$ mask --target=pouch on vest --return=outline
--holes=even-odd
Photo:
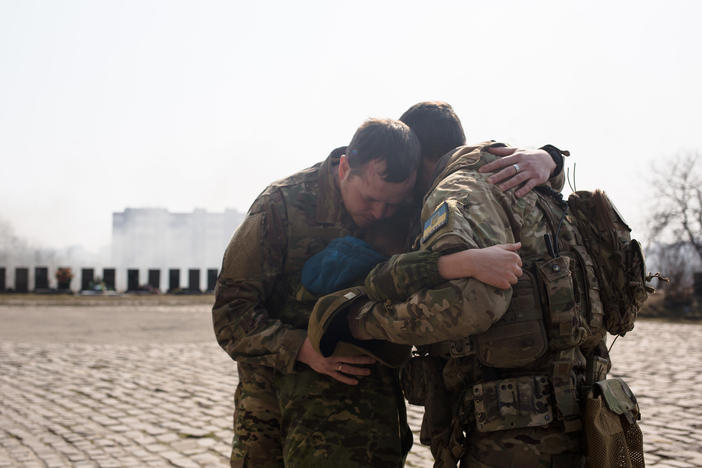
[[[552,350],[561,350],[580,345],[586,336],[586,332],[581,325],[581,319],[575,299],[573,279],[571,271],[571,259],[566,256],[560,256],[539,265],[537,269],[540,279],[543,283],[547,301],[548,314],[547,312],[549,343]]]
[[[549,378],[545,376],[525,376],[481,383],[473,386],[473,397],[476,425],[479,432],[488,432],[547,425],[553,421],[553,411],[550,399],[552,392]]]
[[[539,298],[538,285],[534,276],[530,271],[524,269],[524,273],[513,288],[513,295],[508,309],[502,317],[485,332],[475,337],[475,345],[479,361],[485,366],[497,368],[509,368],[522,367],[532,363],[545,354],[548,348],[548,343],[543,321],[543,314]]]
[[[599,282],[596,275],[594,263],[584,246],[576,245],[571,248],[574,255],[575,264],[579,267],[579,274],[574,282],[576,286],[576,294],[581,295],[575,299],[581,305],[581,318],[587,326],[588,334],[585,341],[580,345],[585,348],[590,349],[603,339],[606,334],[606,329],[604,325],[604,317],[603,306],[601,300]]]
[[[639,409],[635,397],[625,382],[620,379],[609,379],[596,382],[586,399],[585,420],[585,431],[587,450],[587,467],[596,468],[607,467],[635,468],[644,467],[644,457],[641,431],[636,421],[640,418]]]

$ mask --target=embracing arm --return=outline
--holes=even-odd
[[[490,153],[502,157],[480,168],[480,172],[485,173],[494,172],[488,180],[497,185],[502,191],[517,187],[515,193],[517,197],[522,197],[538,185],[548,183],[555,191],[561,191],[565,183],[565,177],[563,169],[564,157],[571,154],[567,151],[563,151],[552,145],[546,145],[539,149],[523,149],[508,147],[494,147],[487,149]]]
[[[521,243],[499,244],[484,248],[467,249],[448,254],[442,254],[429,250],[422,250],[393,256],[386,262],[378,264],[366,277],[364,285],[369,298],[378,301],[388,300],[395,301],[404,301],[413,293],[423,288],[432,288],[441,284],[448,280],[467,278],[473,278],[495,287],[507,289],[517,282],[517,278],[522,274],[520,256],[516,253]]]
[[[413,294],[405,301],[393,303],[389,301],[381,302],[368,302],[349,316],[349,327],[354,338],[363,340],[372,339],[379,339],[401,344],[411,344],[418,345],[462,338],[466,336],[483,332],[499,319],[507,308],[511,298],[511,289],[506,290],[498,289],[474,279],[469,278],[444,282],[441,286],[429,289],[423,289]]]

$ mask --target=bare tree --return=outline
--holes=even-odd
[[[662,168],[655,168],[652,184],[654,192],[653,200],[654,204],[649,226],[650,239],[672,245],[679,245],[683,243],[690,245],[696,253],[699,261],[702,261],[702,178],[700,171],[701,158],[699,152],[680,153],[671,160]]]
[[[685,242],[679,242],[675,243],[654,243],[648,247],[646,254],[648,265],[655,265],[654,271],[660,271],[669,281],[658,281],[656,288],[665,290],[668,294],[683,295],[692,287],[692,273],[693,269],[699,266],[699,262],[690,259],[695,254],[689,243]]]

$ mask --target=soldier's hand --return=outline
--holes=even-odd
[[[521,258],[516,252],[521,246],[521,242],[511,244],[500,244],[480,249],[470,249],[443,256],[439,258],[438,266],[440,275],[446,280],[471,277],[490,285],[503,289],[509,289],[523,273],[521,268],[522,264]]]
[[[340,357],[334,356],[326,358],[314,350],[308,338],[306,338],[298,354],[297,359],[310,367],[318,373],[327,375],[343,383],[350,385],[357,385],[358,381],[356,377],[360,377],[370,375],[371,369],[364,367],[358,367],[361,365],[374,364],[375,360],[368,356],[356,356]]]
[[[483,166],[478,171],[482,173],[496,172],[487,179],[491,183],[496,184],[503,191],[522,185],[514,194],[518,197],[524,196],[536,186],[547,182],[556,166],[556,164],[548,153],[541,149],[530,150],[505,147],[488,148],[490,153],[503,157]]]

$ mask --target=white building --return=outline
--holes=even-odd
[[[168,269],[180,269],[180,283],[182,287],[188,286],[188,269],[200,269],[200,284],[203,290],[207,284],[206,273],[207,269],[219,269],[224,251],[232,235],[243,219],[245,215],[237,210],[231,209],[214,213],[199,208],[190,213],[173,213],[161,208],[128,208],[123,212],[113,213],[111,264],[117,268],[116,286],[119,291],[127,288],[127,269],[139,269],[139,284],[147,284],[148,269],[161,269],[160,290],[168,289]]]

